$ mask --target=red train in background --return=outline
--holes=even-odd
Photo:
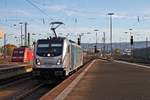
[[[13,51],[12,58],[12,62],[27,62],[25,63],[29,62],[32,62],[33,58],[33,52],[31,48],[27,47],[18,47],[20,48],[15,48]]]

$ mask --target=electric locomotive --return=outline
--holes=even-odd
[[[22,47],[24,46],[17,48],[16,47],[13,51],[12,58],[12,62],[20,62],[27,63],[32,62],[33,58],[33,53],[32,49],[28,47]]]
[[[69,75],[69,73],[70,73],[78,68],[82,65],[83,65],[83,54],[82,50],[80,46],[74,42],[67,39],[68,38],[58,37],[55,37],[47,39],[42,39],[38,40],[36,44],[35,45],[34,56],[33,71],[33,75],[38,78],[45,79],[59,78],[62,77]]]
[[[37,41],[34,46],[34,53],[33,70],[33,75],[37,78],[44,79],[42,80],[47,80],[65,77],[66,76],[70,74],[70,73],[78,68],[82,65],[83,65],[83,52],[80,46],[74,42],[63,37],[58,37],[55,30],[61,25],[64,23],[60,22],[53,22],[49,25],[53,25],[51,27],[51,29],[56,37],[51,38],[51,37],[47,39],[43,39],[37,40]]]

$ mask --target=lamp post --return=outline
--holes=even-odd
[[[96,40],[95,49],[95,53],[97,53],[97,31],[100,31],[96,29],[94,30],[96,33]]]
[[[110,39],[111,51],[111,57],[113,52],[112,43],[112,15],[113,17],[114,13],[108,13],[108,14],[110,17]]]
[[[134,49],[133,42],[133,36],[131,31],[134,29],[129,29],[130,33],[130,40],[131,52],[131,57],[133,57],[133,47]]]
[[[105,32],[103,32],[103,39],[102,37],[103,43],[103,57],[105,54]]]
[[[27,46],[27,22],[24,23],[25,29],[24,27],[25,31],[25,40],[24,43],[25,41],[24,45]]]
[[[23,46],[23,42],[22,39],[23,41],[22,35],[23,37],[22,30],[22,24],[24,23],[20,22],[19,24],[21,25],[20,29],[21,27],[21,46]]]
[[[146,53],[147,57],[146,55],[147,61],[149,59],[148,52],[148,37],[146,37]]]

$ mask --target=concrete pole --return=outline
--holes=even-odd
[[[27,22],[24,23],[25,27],[25,46],[27,46]]]
[[[113,53],[112,40],[112,15],[114,15],[114,13],[108,13],[108,14],[110,17],[110,40],[111,52],[111,57]]]
[[[28,47],[30,47],[30,33],[28,33]]]
[[[148,46],[148,37],[146,37],[146,55],[148,57],[146,57],[148,61],[149,57],[148,49],[149,51]]]
[[[95,49],[95,53],[97,53],[97,32],[100,31],[96,29],[94,30],[96,33],[96,43],[94,47]]]
[[[22,29],[23,31],[22,24],[24,23],[20,22],[19,24],[21,25],[21,46],[23,46],[23,38],[22,35],[23,37]]]
[[[105,55],[105,32],[103,32],[103,55]]]

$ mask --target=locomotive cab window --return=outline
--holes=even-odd
[[[23,51],[19,51],[19,54],[23,54],[25,52]]]
[[[62,46],[63,48],[62,43],[58,43],[56,42],[55,44],[55,41],[47,40],[48,41],[44,40],[46,41],[39,41],[38,44],[37,48],[37,52],[36,52],[38,56],[41,56],[45,57],[50,55],[51,57],[58,56],[62,55]]]
[[[62,47],[62,44],[51,44],[51,47]]]
[[[38,48],[50,47],[49,46],[49,44],[38,44]]]

